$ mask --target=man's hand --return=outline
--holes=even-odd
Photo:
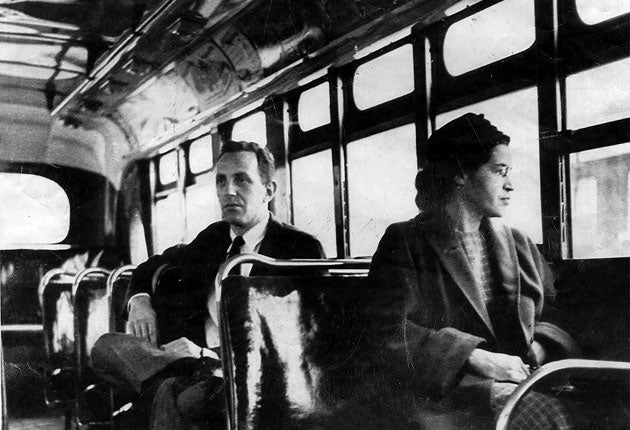
[[[468,365],[473,372],[479,375],[489,377],[497,381],[507,381],[519,383],[525,379],[530,373],[529,367],[522,361],[520,357],[506,354],[490,352],[482,349],[477,348],[471,354],[468,360]]]
[[[151,304],[150,297],[146,296],[137,296],[130,299],[130,304],[128,320],[126,326],[126,332],[132,335],[149,341],[152,345],[157,346],[157,339],[156,316],[155,312]]]

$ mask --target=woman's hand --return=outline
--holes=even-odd
[[[182,358],[191,357],[195,358],[199,358],[201,355],[202,348],[183,336],[182,338],[180,338],[160,346],[160,349],[166,352],[171,353],[178,356]]]
[[[529,366],[523,363],[520,357],[506,354],[490,352],[482,349],[477,348],[470,355],[467,363],[470,369],[476,374],[494,379],[496,381],[505,381],[520,383],[530,374]]]

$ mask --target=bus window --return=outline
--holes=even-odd
[[[623,14],[630,13],[630,2],[617,0],[576,0],[576,7],[579,17],[585,24],[592,25],[614,18]]]
[[[527,0],[505,0],[453,24],[446,32],[444,43],[444,61],[447,71],[452,75],[457,76],[523,51],[530,47],[535,40],[534,2]]]
[[[0,243],[9,244],[49,244],[61,242],[68,234],[70,222],[70,205],[68,197],[65,192],[58,184],[47,178],[30,174],[12,173],[0,173],[0,201],[4,203],[0,205]]]
[[[291,165],[292,177],[293,222],[295,226],[311,233],[320,240],[328,257],[337,256],[336,247],[335,220],[333,187],[332,156],[330,149],[293,160]]]
[[[537,89],[529,88],[487,100],[440,115],[436,119],[436,126],[439,127],[467,112],[481,114],[511,138],[510,145],[513,167],[510,176],[514,189],[509,207],[505,217],[506,224],[516,227],[524,231],[537,243],[542,243],[542,218],[540,188],[540,175],[538,134]]]
[[[300,96],[298,103],[298,119],[299,125],[302,131],[306,131],[311,130],[323,125],[330,123],[330,115],[329,84],[326,82],[304,91]]]
[[[221,219],[221,215],[219,207],[216,201],[216,191],[213,178],[206,184],[193,186],[186,189],[186,243],[190,242],[206,227],[213,222]]]
[[[179,195],[176,193],[172,193],[163,198],[157,200],[155,205],[156,217],[155,228],[156,235],[155,249],[159,254],[169,247],[182,242],[182,238],[180,208]]]
[[[386,53],[370,61],[359,66],[355,71],[353,87],[353,95],[357,108],[363,110],[407,94],[413,91],[414,87],[413,62],[412,47],[409,43],[401,47]]]
[[[630,143],[616,145],[570,154],[571,199],[573,258],[596,258],[630,256],[630,244],[628,196],[629,188],[628,180],[630,173]]]
[[[158,168],[159,174],[159,180],[161,185],[171,184],[177,181],[178,175],[178,155],[176,151],[171,151],[161,156],[159,160],[159,164]]]
[[[348,143],[347,147],[350,250],[352,256],[361,256],[372,255],[387,226],[394,222],[406,220],[416,215],[418,210],[415,204],[415,191],[414,182],[417,171],[415,127],[413,123]]]
[[[231,139],[237,141],[251,141],[257,143],[262,146],[266,146],[267,142],[266,131],[266,124],[265,113],[262,111],[258,111],[235,122],[232,130]]]
[[[621,60],[566,77],[567,128],[574,129],[616,120],[630,116],[630,73],[630,58]]]
[[[212,135],[208,134],[194,141],[190,146],[189,151],[189,157],[188,155],[190,173],[195,174],[207,171],[211,169],[213,165],[213,160]]]

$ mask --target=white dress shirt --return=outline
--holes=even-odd
[[[250,253],[258,253],[262,242],[266,233],[271,215],[271,213],[261,221],[255,225],[242,235],[244,243],[240,251],[241,254]],[[213,291],[208,298],[208,304],[209,316],[205,323],[206,340],[208,347],[216,347],[220,345],[219,333],[217,324],[218,318],[215,292]],[[239,266],[241,276],[249,276],[252,268],[252,264],[248,263]],[[230,236],[233,242],[237,234],[230,228]],[[226,253],[226,257],[232,248],[231,244]]]

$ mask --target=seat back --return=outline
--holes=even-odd
[[[535,391],[552,395],[556,397],[569,399],[575,404],[577,409],[591,420],[596,416],[598,421],[588,424],[590,428],[627,429],[629,425],[628,414],[630,410],[630,362],[577,359],[567,359],[552,362],[543,366],[535,372],[512,393],[499,415],[496,426],[496,430],[506,430],[510,428],[510,423],[519,404],[530,391]]]
[[[38,294],[42,317],[44,344],[46,359],[46,366],[44,374],[44,395],[45,401],[48,406],[67,404],[74,399],[73,370],[75,346],[74,325],[74,308],[72,300],[72,287],[75,275],[66,272],[60,269],[51,269],[40,279]]]
[[[109,332],[125,332],[126,314],[126,305],[125,300],[127,291],[135,265],[125,265],[113,270],[107,280],[107,295],[109,302]]]
[[[72,296],[74,307],[74,330],[76,342],[75,349],[74,375],[76,397],[77,425],[94,424],[106,424],[110,413],[109,402],[109,391],[104,388],[98,394],[103,400],[94,403],[101,403],[96,411],[85,407],[87,397],[91,396],[98,380],[89,366],[89,358],[91,349],[98,338],[109,331],[110,311],[107,284],[110,271],[100,268],[88,268],[80,272],[75,278],[72,289]]]
[[[409,428],[405,420],[383,409],[383,397],[392,398],[389,381],[383,378],[383,354],[373,328],[377,311],[366,275],[324,276],[320,273],[312,276],[228,277],[222,281],[220,288],[220,314],[222,349],[229,427],[240,430],[301,428],[305,429],[328,428],[344,429]]]

